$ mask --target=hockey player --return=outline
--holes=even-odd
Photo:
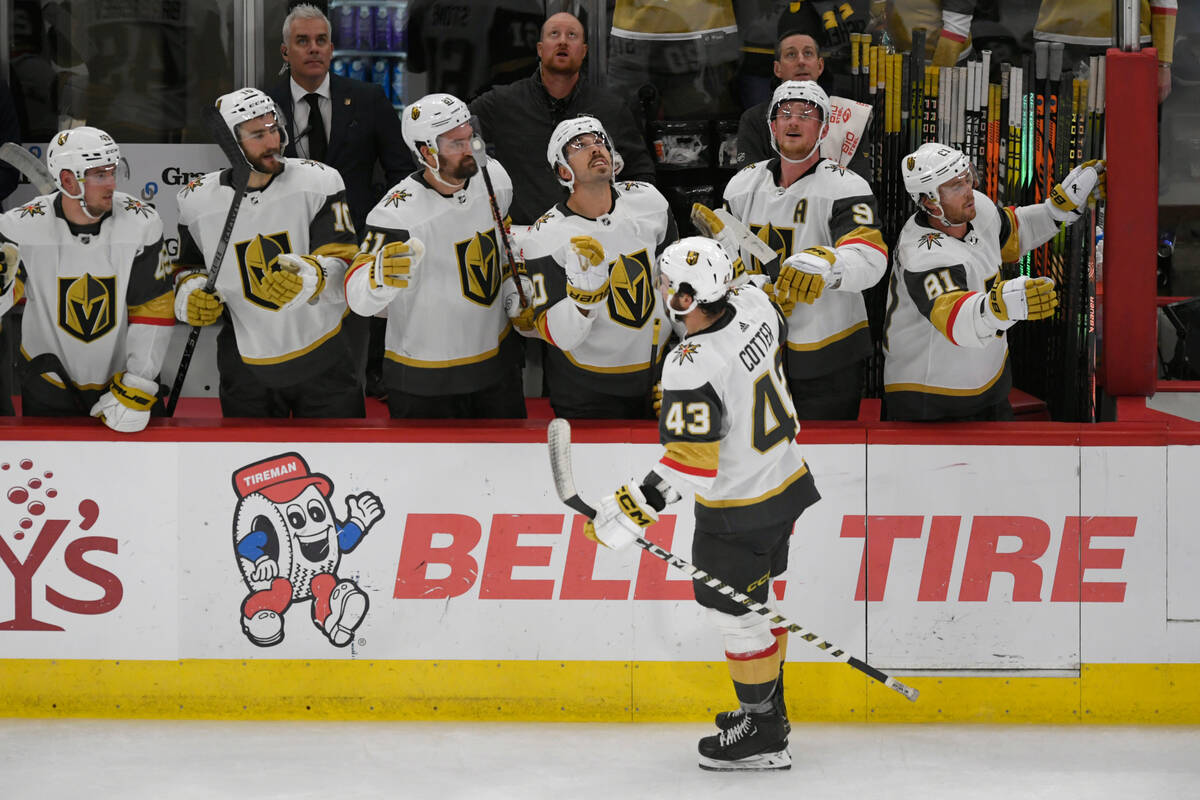
[[[668,316],[656,297],[657,258],[664,248],[679,237],[666,199],[650,183],[613,181],[621,161],[599,120],[585,115],[559,122],[550,139],[546,156],[560,183],[570,192],[568,199],[546,211],[523,240],[522,253],[535,284],[544,288],[535,302],[536,332],[549,343],[544,367],[550,402],[557,416],[567,418],[645,418],[649,412],[648,394],[670,330]]]
[[[114,431],[135,432],[145,429],[160,390],[157,380],[173,326],[171,277],[162,256],[162,223],[155,209],[115,189],[120,147],[105,131],[87,126],[61,131],[47,145],[47,164],[60,191],[36,198],[0,216],[3,266],[0,270],[0,312],[6,311],[22,292],[26,301],[22,322],[20,367],[23,416],[95,416]]]
[[[222,414],[227,417],[364,417],[363,388],[343,322],[348,313],[342,284],[348,262],[357,251],[356,235],[346,201],[343,180],[335,170],[318,162],[282,157],[286,139],[274,101],[258,89],[244,88],[218,98],[217,106],[253,170],[222,263],[211,267],[219,270],[213,292],[205,291],[209,264],[217,246],[233,194],[228,170],[210,173],[190,182],[178,195],[180,240],[175,306],[176,317],[191,325],[207,325],[226,317],[217,340]]]
[[[345,281],[349,307],[363,316],[387,311],[383,373],[392,418],[522,418],[526,416],[521,375],[521,343],[506,314],[506,307],[519,314],[514,285],[501,256],[503,241],[492,214],[490,192],[473,152],[484,156],[476,122],[463,102],[450,94],[432,93],[405,108],[402,123],[405,141],[423,168],[393,187],[369,214],[361,248]],[[512,196],[512,183],[499,161],[486,162],[499,214],[506,215]],[[533,290],[525,279],[526,297]]]
[[[709,239],[689,236],[667,247],[660,259],[662,301],[687,334],[668,355],[662,375],[663,399],[658,424],[663,453],[640,484],[632,480],[601,500],[590,535],[614,550],[627,546],[657,519],[657,513],[685,492],[695,492],[692,562],[761,603],[768,600],[770,580],[787,569],[789,536],[800,513],[820,498],[795,438],[798,426],[782,372],[785,320],[763,292],[748,283],[732,290],[733,266],[721,245]],[[740,710],[717,715],[720,732],[699,741],[700,767],[717,770],[789,768],[788,725],[782,687],[782,668],[787,632],[701,582],[694,581],[694,596],[723,636],[727,660]]]
[[[920,208],[903,227],[895,250],[884,335],[884,386],[887,417],[894,420],[1006,420],[1012,417],[1008,396],[1012,381],[1005,331],[1019,321],[1051,317],[1058,302],[1051,277],[1002,279],[1000,263],[1018,261],[1024,253],[1045,243],[1057,233],[1061,223],[1079,219],[1093,190],[1103,191],[1104,162],[1091,160],[1073,169],[1042,204],[1001,208],[975,189],[976,177],[970,159],[958,150],[936,143],[926,143],[903,160],[901,167],[905,187]]]
[[[748,272],[767,272],[774,281],[775,297],[788,314],[787,371],[789,384],[799,419],[857,419],[867,357],[873,352],[863,291],[875,285],[886,271],[888,251],[879,229],[875,199],[865,179],[820,156],[820,143],[828,133],[830,106],[827,94],[813,81],[785,81],[774,92],[768,113],[777,158],[751,164],[735,174],[723,192],[729,211],[777,252],[778,258],[764,265],[742,252]],[[711,212],[701,206],[699,211],[711,218]],[[710,221],[709,228],[722,227]]]

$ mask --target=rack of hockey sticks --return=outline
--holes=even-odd
[[[869,168],[866,177],[874,187],[884,239],[892,247],[915,206],[903,185],[901,159],[924,143],[936,141],[966,152],[976,167],[980,191],[1001,205],[1021,206],[1043,201],[1056,183],[1081,162],[1104,157],[1104,58],[1094,55],[1076,75],[1063,61],[1063,45],[1041,42],[1019,63],[992,63],[991,51],[981,50],[976,58],[954,67],[935,67],[925,59],[925,30],[914,29],[912,51],[900,54],[872,42],[870,34],[852,34],[851,83],[856,100],[873,106],[866,143]],[[1053,418],[1062,421],[1095,420],[1095,294],[1104,217],[1104,202],[1092,202],[1081,221],[1063,228],[1051,241],[1001,269],[1004,277],[1050,275],[1059,289],[1060,306],[1052,322],[1016,326],[1009,334],[1016,386],[1045,400]],[[886,298],[883,290],[867,294],[873,329],[880,331]],[[878,352],[868,382],[869,395],[881,391],[882,355]]]

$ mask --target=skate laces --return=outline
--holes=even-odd
[[[752,724],[751,715],[743,712],[743,716],[737,725],[727,730],[720,733],[719,739],[721,746],[726,747],[736,743],[750,734]]]

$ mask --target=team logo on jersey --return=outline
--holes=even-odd
[[[403,188],[388,195],[384,202],[385,206],[392,207],[398,207],[399,203],[404,202],[413,195]]]
[[[943,235],[937,232],[932,232],[919,237],[917,246],[921,246],[928,250],[932,250],[934,246],[942,247],[941,239]]]
[[[825,166],[826,171],[833,172],[837,172],[844,175],[847,169],[835,162],[828,162]]]
[[[186,196],[204,185],[204,177],[200,176],[188,181],[180,193],[182,196]]]
[[[411,108],[411,119],[416,120],[418,119],[421,113],[419,105],[413,104]]]
[[[58,277],[58,292],[59,326],[81,342],[91,342],[100,338],[116,327],[116,276],[96,277],[86,273],[79,277]]]
[[[124,210],[138,215],[150,217],[150,207],[144,203],[131,197],[125,200]]]
[[[262,295],[261,283],[266,274],[277,269],[277,259],[280,254],[292,252],[288,231],[282,231],[274,234],[256,236],[252,239],[235,244],[235,251],[244,294],[249,301],[267,310],[278,310],[279,304],[266,299]]]
[[[690,363],[693,363],[695,354],[699,351],[701,345],[697,343],[684,342],[677,346],[674,351],[672,357],[674,361],[677,365],[682,365],[685,360]]]
[[[490,306],[497,298],[503,276],[499,258],[494,229],[477,233],[469,239],[455,244],[455,251],[460,274],[460,282],[464,296],[471,301],[484,306]]]
[[[794,228],[780,228],[769,223],[765,226],[750,224],[750,231],[775,251],[781,261],[792,253]],[[757,257],[751,256],[753,267],[750,271],[756,273],[764,273],[763,264]]]
[[[655,307],[655,292],[651,280],[652,270],[651,260],[646,250],[642,249],[636,253],[620,255],[612,264],[610,270],[610,291],[607,303],[610,316],[615,322],[639,330],[649,319]]]
[[[533,226],[534,230],[540,230],[541,225],[549,221],[553,216],[552,212],[548,212],[538,218],[535,222]]]
[[[26,217],[43,216],[45,213],[45,208],[42,201],[37,201],[23,206],[20,210],[20,217]]]

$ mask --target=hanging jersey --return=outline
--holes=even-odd
[[[1033,34],[1036,39],[1099,47],[1113,46],[1112,2],[1108,0],[1093,0],[1089,2],[1077,0],[1042,0]],[[1158,60],[1168,62],[1172,61],[1177,0],[1140,0],[1140,37],[1143,44],[1153,43],[1158,50]]]
[[[862,291],[876,284],[886,270],[887,250],[879,230],[875,199],[866,180],[826,159],[819,160],[809,172],[786,188],[779,188],[779,158],[748,165],[733,176],[725,189],[724,200],[729,211],[775,251],[778,257],[765,265],[745,250],[740,253],[749,272],[776,275],[784,258],[814,246],[832,247],[846,264],[841,290],[826,289],[811,305],[798,302],[789,315],[787,337],[789,378],[804,379],[822,376],[871,355],[872,346]]]
[[[979,0],[871,0],[872,14],[887,20],[886,28],[896,52],[903,52],[911,50],[912,41],[911,32],[919,27],[927,31],[926,46],[926,57],[932,59],[940,36],[946,36],[965,46],[969,41],[970,26]]]
[[[613,10],[611,34],[613,41],[611,59],[620,60],[632,57],[639,51],[630,49],[629,42],[639,42],[654,49],[644,53],[649,69],[671,73],[694,73],[699,68],[736,60],[739,55],[739,31],[731,0],[618,0]]]
[[[420,172],[395,185],[368,215],[362,252],[378,252],[385,244],[418,238],[426,247],[413,284],[399,292],[386,308],[385,354],[383,372],[385,383],[408,393],[426,396],[474,392],[497,383],[518,357],[519,344],[500,301],[502,281],[508,273],[485,182],[477,174],[463,188],[448,198],[429,186]],[[513,196],[509,175],[497,160],[486,162],[501,217],[506,215]],[[370,264],[355,268],[346,281],[367,281]]]
[[[951,339],[955,318],[967,293],[988,291],[998,276],[1000,263],[1020,258],[1016,220],[1013,209],[1001,209],[981,193],[975,192],[976,216],[963,239],[947,235],[929,226],[923,214],[913,215],[904,226],[896,247],[890,281],[883,347],[885,352],[884,381],[889,413],[904,419],[935,419],[968,415],[1006,400],[1012,385],[1006,333],[1000,332],[982,348],[959,346]]]
[[[58,194],[40,196],[0,216],[0,239],[18,244],[22,263],[18,276],[26,301],[22,319],[21,354],[26,361],[47,353],[57,356],[70,379],[82,389],[102,389],[113,375],[127,368],[129,325],[145,324],[170,328],[174,323],[172,282],[168,264],[162,259],[162,222],[152,207],[123,192],[114,192],[112,213],[102,219],[97,233],[73,234],[62,212]],[[48,373],[45,378],[61,389],[66,385]]]
[[[341,282],[341,275],[330,281],[316,302],[282,311],[262,294],[261,281],[282,253],[326,255],[350,261],[357,250],[356,236],[346,201],[342,178],[334,169],[313,161],[285,158],[285,169],[264,187],[245,193],[216,279],[215,290],[225,304],[243,362],[268,386],[289,386],[319,373],[347,353],[341,334],[343,318],[349,313],[338,287],[330,292],[329,285]],[[178,194],[180,238],[179,270],[207,270],[214,256],[234,192],[229,169],[205,175],[188,183]]]
[[[576,214],[564,204],[556,205],[534,223],[520,245],[527,269],[538,290],[535,301],[536,323],[539,334],[556,347],[547,348],[545,370],[552,399],[577,389],[596,394],[630,397],[645,394],[650,388],[653,366],[650,360],[656,326],[659,334],[657,357],[661,358],[671,325],[657,291],[657,255],[678,236],[666,198],[648,183],[622,182],[613,187],[613,209],[596,220]],[[558,305],[570,315],[579,314],[573,301],[566,297],[567,279],[564,265],[559,261],[574,236],[591,236],[602,245],[610,274],[610,291],[606,302],[595,310],[588,332],[581,342],[564,351],[555,340],[555,327],[550,309]]]
[[[718,532],[735,532],[793,520],[820,497],[795,437],[798,427],[782,368],[782,345],[785,323],[767,296],[754,286],[744,285],[729,291],[729,312],[709,329],[688,336],[667,355],[662,377],[663,396],[658,431],[666,450],[653,470],[676,488],[685,483],[696,488],[695,518],[698,528]]]

